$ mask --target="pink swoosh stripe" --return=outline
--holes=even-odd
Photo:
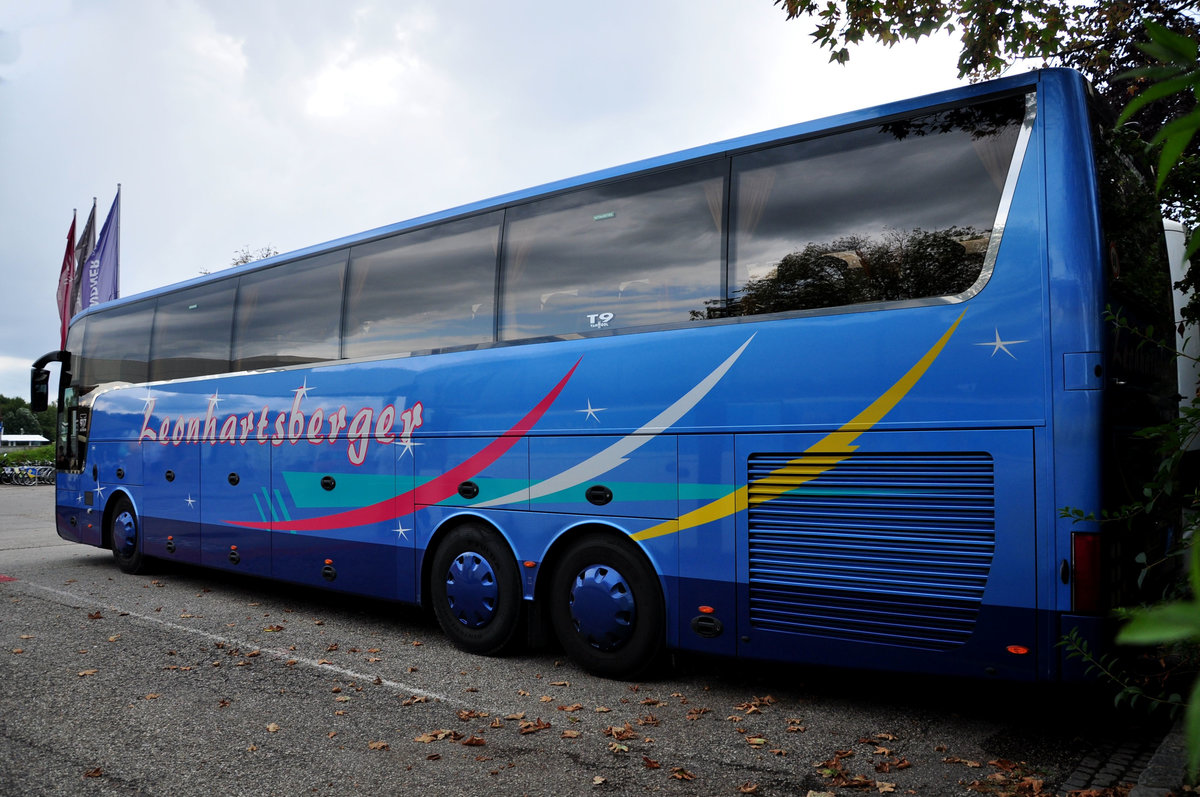
[[[509,430],[471,457],[443,474],[410,491],[375,504],[321,517],[277,522],[222,521],[233,526],[281,531],[321,531],[389,521],[412,512],[416,504],[434,504],[456,493],[459,484],[492,464],[507,452],[536,424],[557,398],[581,362],[581,357],[549,393]]]

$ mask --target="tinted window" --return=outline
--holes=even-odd
[[[79,392],[86,392],[97,385],[111,381],[146,382],[149,344],[149,332],[154,316],[154,303],[150,301],[119,307],[86,317],[82,362],[71,364],[75,375],[74,382],[84,388]],[[73,347],[75,335],[73,331],[67,344]]]
[[[972,286],[980,275],[1025,109],[1025,97],[1017,96],[964,108],[956,108],[782,146],[736,157],[733,162],[733,212],[729,293],[734,314],[750,314],[959,294]]]
[[[510,209],[506,221],[500,338],[513,339],[687,321],[721,294],[722,229],[725,161],[712,162],[585,189]]]
[[[234,370],[264,368],[338,358],[343,284],[348,250],[342,250],[248,274],[240,278],[233,343],[233,366]]]
[[[495,276],[501,214],[497,212],[411,232],[351,248],[343,338],[343,357],[354,357],[431,350],[493,341]]]
[[[218,282],[186,289],[158,300],[151,347],[150,380],[164,380],[225,372],[229,370],[232,321],[237,280],[226,279]]]

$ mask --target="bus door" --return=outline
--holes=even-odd
[[[200,446],[201,472],[201,561],[203,565],[268,577],[272,575],[271,557],[270,520],[279,514],[279,504],[271,477],[271,447],[260,445],[212,445],[205,443]]]
[[[851,453],[820,454],[820,434],[740,435],[735,446],[747,488],[747,510],[738,513],[739,611],[739,655],[816,663],[1032,678],[1036,669],[1036,611],[1037,563],[1032,433],[1031,429],[864,433]]]
[[[198,564],[201,560],[201,518],[200,445],[165,445],[154,442],[142,442],[144,488],[140,508],[143,532],[143,552],[149,556]]]

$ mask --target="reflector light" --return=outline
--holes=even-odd
[[[1006,648],[1008,652],[1017,655],[1025,655],[1030,652],[1028,648],[1020,645],[1011,645]]]
[[[698,607],[699,612],[703,614],[712,614],[716,611],[712,606],[702,605]]]
[[[172,541],[173,540],[173,536],[169,535],[167,538],[168,541]]]
[[[333,560],[331,559],[327,559],[323,561],[325,565],[331,565],[333,564]]]
[[[1102,570],[1101,538],[1097,533],[1072,533],[1072,602],[1074,611],[1084,613],[1099,613],[1102,608]]]
[[[529,560],[523,562],[524,567],[532,569],[536,567],[537,563],[534,561],[527,561]]]
[[[237,546],[235,545],[231,545],[230,548],[231,551],[235,551],[237,550]]]

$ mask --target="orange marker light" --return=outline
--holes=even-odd
[[[331,565],[333,564],[333,560],[331,559],[327,559],[323,562],[327,565]]]
[[[716,611],[712,606],[702,605],[698,607],[699,612],[703,614],[712,614]]]
[[[237,546],[235,545],[231,545],[230,548],[231,551],[235,551],[237,550]]]
[[[523,562],[524,567],[531,569],[536,567],[537,563],[534,561],[527,561],[529,560]]]
[[[1017,645],[1011,645],[1006,648],[1008,652],[1017,655],[1024,655],[1030,652],[1029,648],[1023,646]]]
[[[172,541],[173,540],[173,536],[169,535],[167,538],[168,541]]]

